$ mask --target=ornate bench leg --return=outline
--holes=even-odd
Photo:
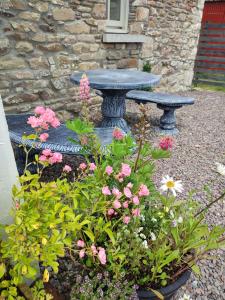
[[[103,118],[100,125],[102,127],[116,127],[120,128],[125,132],[130,132],[130,130],[128,126],[126,121],[124,119],[124,115],[126,110],[125,103],[125,99],[127,91],[125,90],[102,90],[103,103],[102,104],[102,114]]]
[[[159,104],[156,106],[164,111],[164,112],[160,119],[160,128],[162,133],[171,135],[175,135],[179,133],[178,129],[176,127],[176,121],[175,110],[183,106],[170,106]]]

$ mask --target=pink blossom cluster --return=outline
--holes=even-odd
[[[122,140],[124,138],[124,134],[123,133],[119,128],[115,128],[113,132],[113,138],[117,140]]]
[[[89,165],[86,164],[86,163],[82,163],[79,165],[79,169],[83,171],[87,170],[89,168],[90,171],[94,171],[97,167],[96,167],[95,163],[89,163]]]
[[[164,137],[160,140],[159,145],[159,147],[163,150],[170,150],[174,147],[173,146],[174,141],[172,137],[166,136],[168,137]]]
[[[132,192],[133,185],[130,181],[123,189],[123,193],[117,188],[114,187],[111,191],[108,186],[104,186],[102,189],[102,194],[106,196],[110,196],[111,195],[115,197],[112,203],[112,207],[108,208],[107,214],[110,218],[114,217],[118,215],[118,210],[122,208],[123,209],[129,209],[129,205],[131,209],[130,211],[130,215],[125,215],[123,218],[123,222],[128,225],[130,221],[132,216],[135,217],[139,217],[141,212],[139,207],[140,203],[140,198],[143,197],[148,196],[150,193],[146,185],[142,184],[140,186],[137,192],[135,193]]]
[[[39,158],[40,161],[44,162],[48,162],[50,164],[58,163],[62,162],[62,154],[57,152],[55,152],[53,153],[50,149],[47,149],[43,150]]]
[[[88,78],[85,73],[84,75],[83,73],[83,75],[80,81],[80,86],[79,90],[80,94],[80,99],[83,100],[87,100],[87,102],[90,98],[90,87]]]
[[[49,128],[49,126],[56,128],[59,126],[60,126],[60,122],[58,118],[56,116],[54,111],[53,111],[49,108],[45,108],[41,106],[37,106],[35,109],[35,116],[30,116],[28,119],[27,123],[33,128],[38,128],[46,130],[50,129]]]
[[[104,265],[106,264],[107,260],[105,249],[103,247],[99,247],[97,248],[94,244],[89,248],[91,248],[91,252],[93,256],[97,256],[101,264]],[[83,240],[79,240],[77,241],[77,245],[79,248],[83,248],[79,251],[79,256],[81,259],[85,257],[86,252],[84,248],[85,248],[85,242]]]
[[[122,163],[121,170],[115,177],[119,182],[123,182],[125,177],[129,177],[131,175],[131,171],[132,171],[130,166],[128,164]]]
[[[72,169],[69,165],[65,165],[63,168],[63,172],[68,173],[69,173],[73,170]]]

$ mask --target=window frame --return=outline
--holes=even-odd
[[[110,20],[110,1],[112,0],[107,0],[107,17],[106,28],[106,32],[117,33],[128,33],[128,25],[129,7],[129,0],[121,0],[120,15],[120,21]]]

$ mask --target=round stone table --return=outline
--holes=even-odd
[[[97,70],[92,70],[85,72],[88,77],[90,85],[93,89],[100,90],[102,94],[103,100],[101,109],[103,118],[101,122],[100,127],[117,127],[121,128],[125,132],[130,132],[129,127],[124,119],[124,115],[126,110],[125,104],[126,94],[131,90],[136,89],[140,89],[154,86],[158,84],[160,80],[161,76],[139,71],[126,69],[117,69],[113,70],[109,69],[99,69]],[[81,72],[72,74],[70,78],[73,83],[79,84],[82,76],[84,72]]]

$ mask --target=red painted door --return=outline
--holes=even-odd
[[[217,1],[215,2],[205,2],[203,13],[202,21],[203,23],[207,22],[212,23],[225,23],[225,1]]]

